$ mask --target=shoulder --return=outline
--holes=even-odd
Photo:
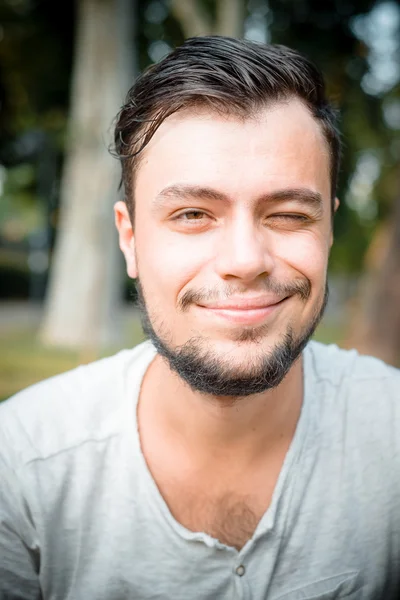
[[[153,348],[146,342],[130,350],[124,350],[114,355],[50,378],[27,388],[0,404],[0,433],[2,452],[12,449],[15,460],[20,464],[39,458],[43,458],[79,444],[86,439],[101,439],[114,434],[124,419],[123,411],[128,375],[140,378],[141,364],[145,368],[153,353]]]
[[[369,528],[371,539],[376,539],[378,544],[387,542],[386,533],[399,530],[400,479],[398,475],[400,466],[400,371],[376,358],[361,355],[355,350],[343,350],[335,346],[326,346],[313,342],[305,350],[305,384],[308,388],[310,401],[308,405],[308,447],[313,454],[317,471],[321,497],[325,494],[328,502],[335,498],[335,502],[331,505],[334,511],[342,511],[341,523],[355,531],[360,527],[360,536],[365,527]]]
[[[382,452],[384,457],[400,457],[400,371],[393,367],[374,357],[361,355],[355,350],[343,350],[334,345],[327,346],[312,341],[305,351],[306,377],[308,371],[310,390],[317,408],[325,436],[335,438],[342,447],[346,440],[350,440],[353,447],[360,451],[363,447],[365,456]]]
[[[382,385],[387,390],[389,395],[393,394],[400,402],[400,370],[372,356],[360,355],[355,349],[349,350],[340,349],[336,344],[326,345],[313,341],[308,344],[305,352],[309,370],[317,381],[325,381],[336,387],[341,386],[350,391],[362,388],[373,390],[378,388],[382,390]]]

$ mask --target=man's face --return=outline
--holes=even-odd
[[[132,233],[126,208],[121,202],[116,206],[117,222],[130,277],[139,278],[144,311],[144,322],[148,332],[171,365],[194,389],[215,395],[245,395],[262,391],[279,383],[312,333],[322,314],[326,297],[327,261],[332,240],[330,172],[329,150],[319,125],[300,101],[291,100],[265,109],[247,121],[203,111],[177,112],[162,124],[145,150],[136,176],[135,197],[135,229]]]

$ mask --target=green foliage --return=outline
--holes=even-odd
[[[70,77],[72,66],[72,52],[74,31],[73,22],[73,3],[54,3],[47,1],[36,3],[25,1],[4,0],[0,5],[0,22],[2,26],[2,38],[0,44],[0,84],[3,90],[2,123],[1,132],[8,137],[35,127],[50,131],[56,138],[62,134],[66,123]]]
[[[3,168],[4,178],[0,207],[0,234],[6,239],[19,241],[25,238],[29,233],[40,225],[40,208],[38,209],[35,193],[35,169],[33,164],[25,163],[6,169]]]

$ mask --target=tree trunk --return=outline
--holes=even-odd
[[[199,4],[198,0],[171,0],[171,11],[176,19],[178,20],[182,28],[185,37],[188,38],[203,35],[211,35],[213,27],[211,20],[201,4]]]
[[[216,33],[227,36],[236,37],[243,37],[244,21],[244,4],[243,0],[219,0],[217,4],[217,18]]]
[[[199,0],[171,0],[171,10],[175,17],[180,23],[183,31],[186,38],[202,35],[208,35],[215,34],[236,37],[240,37],[243,35],[244,5],[244,0],[217,0],[216,9],[216,21],[214,24],[208,14]]]
[[[388,223],[378,232],[367,256],[367,262],[366,275],[361,285],[359,296],[355,304],[354,319],[347,345],[356,347],[360,352],[376,356],[393,365],[400,365],[400,193],[394,207],[392,220]]]
[[[78,5],[78,21],[69,128],[69,139],[60,193],[60,218],[46,301],[45,314],[39,337],[46,343],[81,348],[96,348],[112,342],[117,338],[117,315],[123,278],[122,260],[120,256],[114,224],[112,207],[118,195],[119,164],[108,152],[112,121],[120,107],[133,75],[132,21],[130,16],[133,9],[131,0],[79,0]]]

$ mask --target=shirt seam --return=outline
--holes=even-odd
[[[87,438],[78,443],[75,444],[62,449],[56,452],[51,453],[45,456],[36,456],[22,463],[21,467],[25,467],[30,465],[35,462],[44,461],[54,458],[71,451],[76,450],[85,445],[91,443],[103,443],[108,441],[112,438],[120,436],[122,432],[115,432],[113,433],[101,438]]]

